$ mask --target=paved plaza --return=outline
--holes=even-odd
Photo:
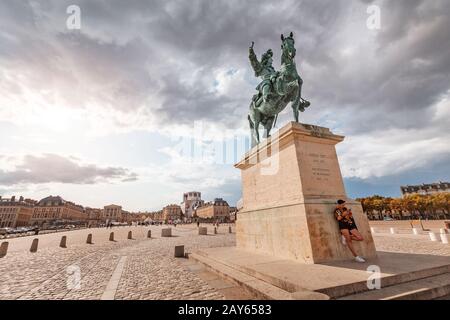
[[[0,259],[0,299],[187,299],[204,300],[237,299],[253,299],[252,295],[245,292],[234,284],[206,270],[203,266],[184,258],[174,258],[174,249],[175,245],[184,245],[187,253],[202,247],[235,246],[235,233],[228,234],[228,225],[219,226],[218,234],[213,234],[213,227],[208,225],[208,235],[199,237],[196,225],[182,225],[172,228],[172,237],[161,237],[161,226],[141,227],[118,227],[111,229],[88,229],[8,239],[9,247],[7,255]],[[450,256],[450,245],[430,241],[426,234],[416,236],[404,233],[393,235],[386,233],[376,233],[374,237],[377,250],[383,251]],[[29,252],[32,240],[39,238],[39,247],[36,253]],[[63,235],[67,236],[67,248],[59,248],[59,242]],[[93,244],[85,244],[88,233],[93,233]],[[115,234],[115,241],[109,241],[109,235],[112,230]],[[128,241],[127,234],[131,230],[134,238]],[[147,238],[147,230],[152,231],[152,239]]]

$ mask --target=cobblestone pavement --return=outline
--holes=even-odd
[[[429,237],[420,235],[416,236],[412,235],[396,235],[386,234],[380,235],[376,234],[374,237],[375,246],[378,251],[398,252],[416,254],[424,254],[444,256],[450,256],[450,244],[444,244],[440,241],[435,241],[437,242],[430,241]]]
[[[183,258],[174,258],[174,245],[185,245],[185,251],[189,252],[198,247],[231,246],[235,244],[234,234],[229,234],[227,225],[220,227],[217,235],[198,236],[196,226],[172,227],[172,237],[161,238],[161,226],[141,227],[119,227],[111,229],[98,229],[80,230],[63,233],[9,239],[9,253],[0,260],[0,299],[102,299],[120,259],[124,258],[124,266],[112,298],[119,299],[223,299],[231,297],[237,299],[252,299],[250,295],[243,292],[234,285],[205,270],[202,266],[188,262]],[[40,243],[37,253],[28,252],[33,238],[38,238]],[[67,235],[67,248],[59,248],[59,241],[63,235]],[[85,244],[88,233],[92,233],[94,245]],[[133,231],[133,239],[128,241],[127,236],[129,230]],[[114,242],[108,240],[110,231],[114,232]],[[152,239],[146,239],[148,230],[152,230]],[[209,234],[213,230],[209,227]]]
[[[61,233],[9,239],[9,250],[7,255],[0,259],[0,299],[163,299],[253,299],[252,295],[243,291],[235,285],[210,272],[200,265],[187,259],[174,257],[174,246],[183,245],[188,253],[199,247],[235,246],[235,234],[228,234],[228,226],[221,226],[217,235],[212,234],[212,226],[208,227],[209,236],[198,236],[195,225],[185,225],[172,228],[173,237],[161,237],[161,226],[141,227],[119,227],[111,229],[95,229],[79,230]],[[426,235],[386,234],[374,234],[377,250],[384,251],[450,256],[450,245],[430,241]],[[39,247],[36,253],[28,252],[33,238],[39,238]],[[67,248],[59,248],[59,241],[63,235],[67,235]],[[93,245],[86,244],[87,233],[93,233]],[[115,241],[108,241],[111,230],[115,233]],[[133,239],[128,241],[127,236],[129,230],[133,231]],[[148,229],[152,231],[152,239],[146,239]]]

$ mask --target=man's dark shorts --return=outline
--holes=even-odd
[[[338,222],[340,231],[341,230],[346,229],[350,231],[351,230],[357,229],[356,223],[355,223],[353,219],[352,218],[352,223],[350,223],[344,219],[343,219],[339,221]]]

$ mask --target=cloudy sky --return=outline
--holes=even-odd
[[[240,197],[240,175],[232,165],[246,149],[248,105],[257,83],[248,61],[248,47],[252,40],[259,55],[270,47],[274,50],[274,67],[280,66],[280,34],[293,31],[296,40],[298,69],[304,81],[303,96],[312,102],[312,107],[300,116],[302,122],[325,126],[347,137],[337,148],[348,194],[353,197],[377,194],[399,196],[399,185],[450,180],[450,6],[448,0],[345,1],[341,0],[232,1],[228,0],[155,1],[133,0],[44,0],[40,1],[2,0],[0,7],[0,196],[19,195],[39,199],[48,195],[58,195],[86,206],[100,207],[110,203],[122,204],[127,210],[153,210],[169,203],[180,203],[183,191],[200,190],[206,200],[221,196],[234,205]],[[69,29],[66,21],[73,22],[66,10],[71,4],[81,8],[81,29]],[[368,6],[380,7],[380,29],[367,28]],[[291,120],[292,115],[288,107],[278,121],[280,125]]]

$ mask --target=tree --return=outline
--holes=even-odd
[[[404,196],[403,198],[398,198],[384,197],[377,195],[357,199],[361,204],[364,212],[370,220],[375,219],[374,211],[376,211],[381,214],[379,215],[397,213],[402,220],[404,218],[403,213],[408,212],[413,219],[420,217],[425,218],[440,219],[443,214],[445,218],[450,218],[450,193],[438,193],[440,194],[426,195],[417,194]]]
[[[395,212],[399,215],[401,220],[403,220],[403,214],[404,208],[402,199],[398,198],[391,198],[389,204],[390,209]]]

